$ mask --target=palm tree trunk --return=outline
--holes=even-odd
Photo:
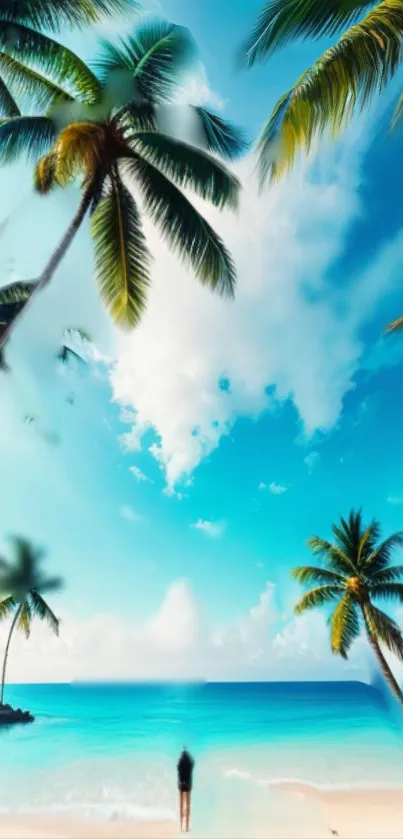
[[[371,630],[366,616],[364,607],[361,606],[363,616],[368,640],[378,662],[381,671],[395,696],[401,705],[403,705],[403,693],[388,664],[383,654],[377,639],[373,632]]]
[[[12,635],[17,622],[21,612],[22,604],[21,604],[16,611],[12,621],[6,645],[3,662],[2,673],[1,689],[0,698],[0,706],[3,705],[4,690],[6,674],[7,663],[10,644]]]
[[[0,337],[0,351],[13,331],[20,317],[25,313],[28,306],[34,298],[50,281],[70,246],[82,223],[92,200],[93,190],[92,182],[83,195],[78,208],[70,224],[56,249],[53,253],[38,280],[34,290],[28,300],[15,317],[2,333]]]

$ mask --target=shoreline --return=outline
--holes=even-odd
[[[276,791],[285,804],[277,812],[271,812],[270,806],[264,816],[255,814],[251,808],[244,826],[239,825],[239,836],[249,839],[328,839],[332,836],[339,839],[403,839],[403,788],[373,789],[360,790],[352,789],[340,789],[327,790],[309,783],[285,780],[266,784],[267,792]],[[178,835],[178,825],[172,820],[139,821],[134,819],[103,821],[73,813],[67,816],[62,812],[44,811],[40,814],[31,812],[12,812],[0,815],[0,839],[130,839],[172,839]],[[217,812],[219,824],[215,822],[201,832],[204,837],[224,837],[225,814]],[[298,817],[301,802],[306,808],[306,817],[301,821]],[[291,827],[289,818],[294,800],[295,824]],[[199,836],[196,819],[191,832],[194,837]]]

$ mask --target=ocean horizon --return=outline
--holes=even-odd
[[[184,744],[196,758],[193,817],[197,830],[208,836],[218,819],[233,831],[253,813],[285,809],[282,818],[287,818],[286,804],[275,788],[298,781],[328,789],[403,787],[403,728],[398,714],[378,689],[359,682],[191,682],[106,682],[98,683],[79,682],[67,684],[7,685],[5,701],[32,712],[36,718],[34,725],[11,727],[0,732],[2,755],[0,770],[0,812],[73,812],[103,820],[120,819],[152,820],[177,817],[176,760]]]

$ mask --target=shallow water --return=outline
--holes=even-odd
[[[288,812],[285,800],[275,787],[279,781],[296,779],[328,787],[403,786],[403,733],[399,717],[375,689],[356,683],[267,683],[263,684],[123,685],[40,685],[8,687],[5,700],[35,713],[35,724],[1,730],[0,809],[84,811],[96,818],[151,818],[176,815],[177,803],[175,761],[185,743],[196,757],[193,821],[200,833],[210,834],[212,824],[233,836],[240,835],[253,811],[254,818],[286,818],[312,819],[307,803],[294,801],[292,815]]]

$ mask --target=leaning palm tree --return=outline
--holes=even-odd
[[[54,591],[60,588],[63,582],[57,577],[46,577],[40,568],[43,552],[35,548],[28,540],[19,537],[13,539],[13,561],[9,562],[4,559],[0,559],[0,594],[2,598],[0,602],[0,622],[13,615],[5,649],[2,672],[0,699],[0,705],[3,704],[4,691],[7,663],[11,639],[15,629],[20,630],[28,637],[34,617],[47,621],[51,629],[58,635],[59,622],[49,606],[42,596],[45,592]]]
[[[93,91],[96,102],[92,105],[64,100],[45,115],[12,117],[0,122],[0,163],[13,162],[23,151],[36,160],[35,185],[40,194],[81,179],[82,195],[76,212],[66,232],[39,278],[34,282],[7,287],[7,308],[0,306],[0,348],[4,345],[21,314],[35,294],[48,284],[87,215],[91,217],[90,229],[95,251],[95,272],[101,296],[113,319],[118,325],[132,327],[137,324],[145,307],[150,279],[150,255],[142,227],[142,210],[147,213],[171,248],[193,268],[198,279],[220,293],[230,296],[234,295],[235,273],[233,261],[221,239],[182,190],[192,190],[201,198],[219,208],[237,206],[240,182],[218,159],[217,154],[232,160],[245,146],[243,136],[236,128],[205,108],[197,107],[192,110],[197,129],[197,145],[175,138],[164,130],[170,111],[177,120],[177,112],[172,105],[183,71],[189,69],[195,57],[193,41],[185,28],[162,22],[145,22],[119,46],[105,44],[97,64],[98,72]]]
[[[347,658],[351,646],[363,627],[382,672],[399,702],[403,705],[403,694],[383,654],[381,646],[396,654],[399,659],[403,659],[403,635],[395,621],[373,604],[375,600],[393,600],[403,604],[403,566],[394,566],[390,564],[394,549],[403,546],[403,532],[394,533],[379,544],[380,527],[378,522],[372,521],[368,526],[364,525],[361,513],[352,511],[348,519],[340,518],[340,525],[333,525],[334,543],[329,542],[317,536],[310,539],[308,543],[314,555],[323,559],[323,567],[311,566],[295,567],[292,575],[302,583],[313,583],[314,587],[304,594],[294,609],[299,615],[310,609],[338,603],[329,617],[332,652]]]
[[[292,166],[296,153],[300,150],[309,151],[313,138],[329,129],[334,137],[348,124],[354,113],[367,107],[372,98],[386,87],[398,69],[403,59],[403,9],[401,0],[294,0],[268,0],[245,47],[248,65],[269,58],[276,49],[295,39],[311,37],[317,39],[342,33],[340,38],[299,78],[293,88],[282,96],[264,127],[259,142],[260,169],[263,182],[270,176],[276,179]],[[398,103],[392,123],[398,123],[403,111],[403,95]]]
[[[21,99],[28,98],[42,107],[49,106],[63,93],[60,84],[69,85],[78,96],[91,93],[92,81],[91,75],[85,64],[71,51],[53,39],[49,33],[59,32],[63,26],[74,27],[96,22],[100,17],[139,7],[136,0],[2,0],[0,11],[0,116],[16,116],[20,114]]]

